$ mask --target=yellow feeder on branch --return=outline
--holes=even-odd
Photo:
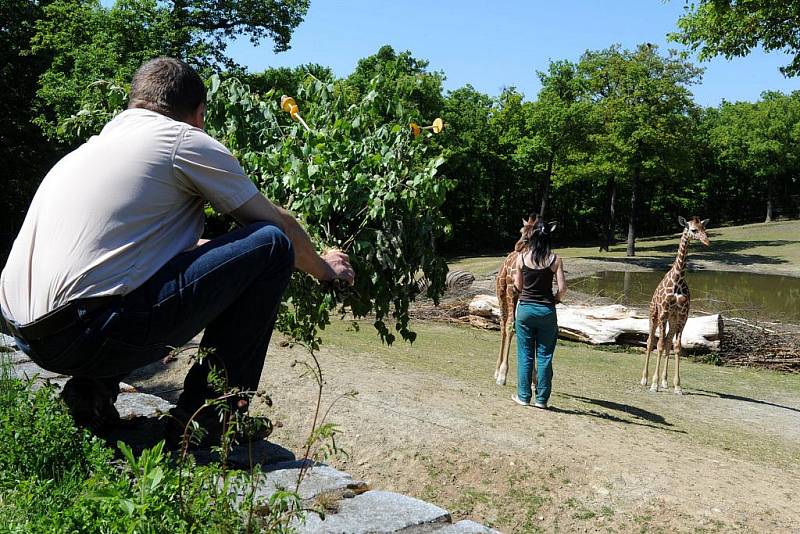
[[[308,126],[300,115],[299,112],[299,108],[296,102],[292,96],[282,95],[280,103],[281,109],[285,112],[289,113],[291,117],[301,123],[304,128],[309,132],[312,132]]]
[[[444,121],[440,118],[436,118],[430,126],[421,127],[417,124],[413,122],[409,125],[412,132],[415,137],[419,136],[422,130],[432,130],[434,134],[438,134],[442,132],[445,126]]]

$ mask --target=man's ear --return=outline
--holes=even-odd
[[[686,221],[684,217],[680,216],[679,215],[678,220],[679,224],[683,227],[688,227],[687,221]]]
[[[192,126],[202,129],[204,128],[204,122],[206,110],[206,105],[202,103],[190,114],[189,120],[185,121]]]

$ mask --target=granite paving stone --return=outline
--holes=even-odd
[[[388,533],[400,531],[411,533],[433,532],[438,524],[448,524],[451,520],[450,514],[445,510],[429,503],[410,497],[395,493],[383,491],[369,491],[350,499],[341,500],[338,513],[328,513],[324,521],[314,514],[308,514],[305,524],[297,525],[297,532],[307,534],[317,533],[324,534],[345,534]]]

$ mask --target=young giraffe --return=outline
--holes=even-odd
[[[667,389],[667,373],[670,351],[673,346],[672,340],[674,339],[675,367],[673,384],[675,394],[681,395],[679,368],[682,332],[689,315],[690,303],[690,295],[688,285],[685,278],[686,260],[690,241],[696,239],[705,245],[709,244],[705,228],[709,219],[701,221],[695,216],[687,222],[682,216],[677,220],[684,227],[677,255],[672,267],[657,287],[651,300],[649,314],[650,326],[645,363],[640,384],[646,387],[649,370],[649,360],[655,338],[656,328],[659,328],[657,363],[653,376],[650,390],[657,393],[659,386],[658,381],[662,354],[666,356],[661,379],[661,388]]]
[[[498,272],[496,279],[496,294],[498,299],[501,315],[500,321],[501,339],[500,349],[494,376],[497,385],[505,385],[507,377],[509,353],[514,332],[515,311],[518,299],[518,295],[514,283],[514,275],[517,258],[524,245],[521,237],[516,243],[514,249],[505,259]],[[520,231],[521,236],[524,235],[526,227],[534,225],[539,218],[530,216],[527,220],[523,219],[523,226]]]

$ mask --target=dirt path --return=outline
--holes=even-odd
[[[742,531],[800,532],[800,512],[795,491],[800,483],[800,377],[687,363],[681,366],[689,394],[681,398],[668,393],[650,394],[635,384],[641,358],[637,355],[599,351],[578,345],[562,344],[557,355],[553,410],[545,412],[512,404],[513,374],[508,387],[497,387],[492,380],[496,334],[443,325],[419,325],[420,340],[413,346],[382,347],[377,341],[366,323],[359,333],[347,332],[343,325],[334,325],[318,357],[326,374],[325,403],[350,390],[358,390],[358,397],[339,400],[328,418],[341,427],[337,443],[350,454],[329,459],[332,464],[372,482],[374,487],[408,493],[444,506],[459,518],[472,518],[508,532],[569,531]],[[291,362],[304,358],[303,350],[273,346],[261,384],[276,403],[269,412],[278,425],[273,440],[295,450],[301,450],[311,422],[316,384]],[[152,391],[171,390],[180,381],[185,359],[140,384]]]

